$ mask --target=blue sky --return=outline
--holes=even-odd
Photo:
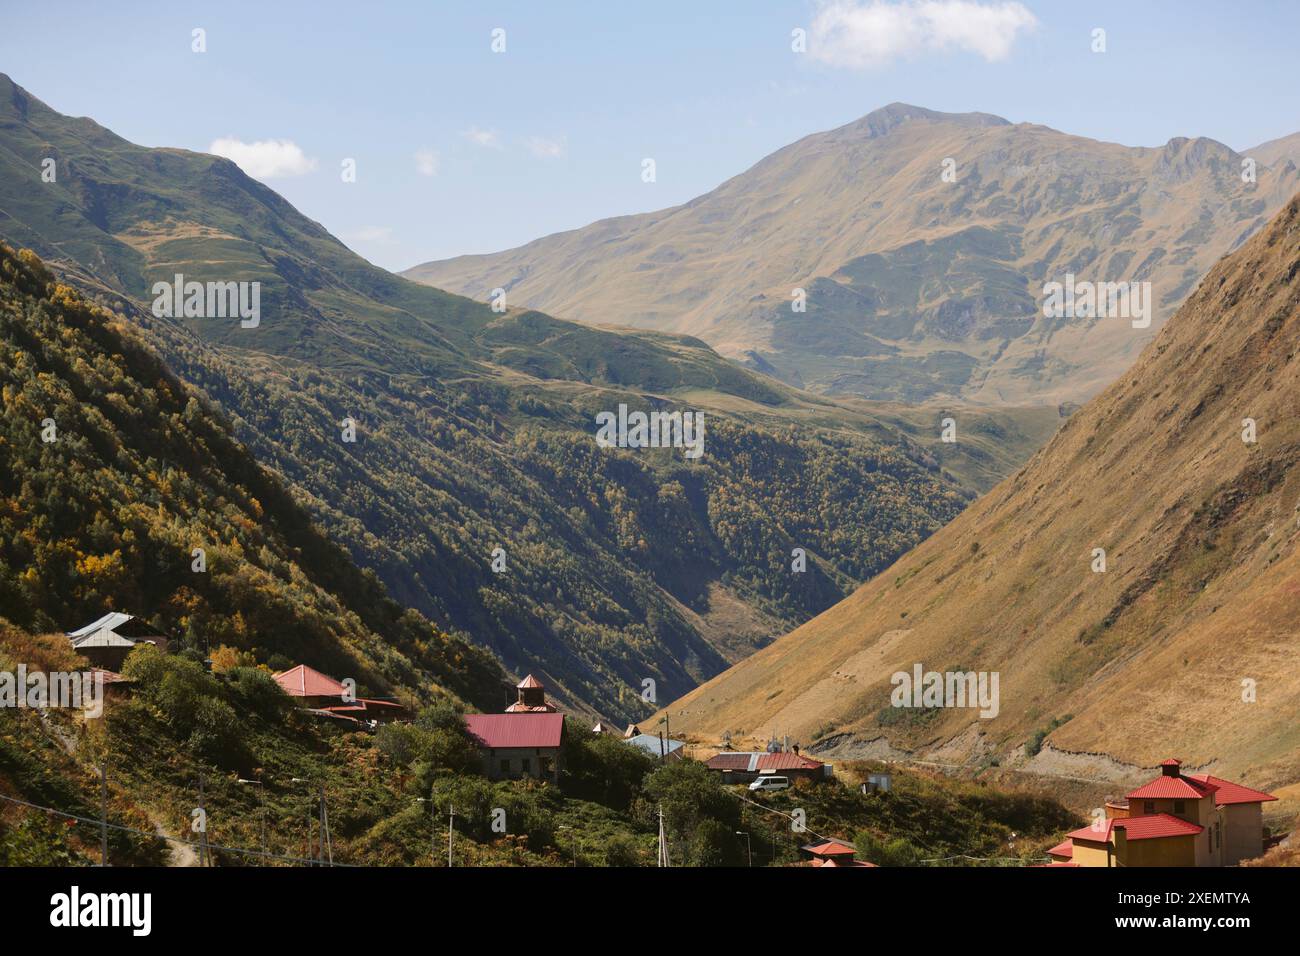
[[[494,251],[605,217],[662,208],[696,197],[800,136],[841,125],[895,100],[950,112],[977,110],[1128,145],[1159,145],[1176,135],[1208,135],[1239,150],[1300,129],[1295,37],[1300,36],[1300,4],[1292,2],[1064,2],[895,3],[740,0],[625,2],[356,2],[86,3],[0,1],[0,70],[61,112],[90,116],[134,142],[207,151],[219,139],[259,145],[240,154],[262,164],[263,180],[370,260],[393,270],[461,253]],[[795,27],[811,31],[808,53],[790,50]],[[357,161],[356,183],[342,183],[339,164],[349,156]],[[641,161],[656,160],[657,182],[641,182]],[[207,52],[192,53],[191,31],[206,30]],[[1092,30],[1106,29],[1106,53],[1092,53]],[[505,53],[491,52],[493,29],[505,29]]]

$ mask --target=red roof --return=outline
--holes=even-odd
[[[507,713],[503,714],[478,714],[466,715],[465,720],[470,734],[478,739],[483,747],[493,749],[522,748],[552,748],[560,746],[564,723],[564,715],[557,713]]]
[[[1105,821],[1105,827],[1098,831],[1086,826],[1067,835],[1069,839],[1097,842],[1108,842],[1113,829],[1123,829],[1129,841],[1195,835],[1203,831],[1203,827],[1180,819],[1169,814],[1160,813],[1133,817],[1109,819]]]
[[[305,665],[299,665],[291,669],[277,674],[273,677],[290,696],[299,697],[342,697],[346,691],[342,684],[330,677]]]
[[[1214,798],[1217,806],[1247,803],[1275,801],[1279,799],[1276,796],[1207,774],[1190,775],[1203,784],[1216,788],[1214,792]]]
[[[839,868],[858,867],[876,868],[876,865],[865,861],[849,860],[842,860],[830,858],[824,859],[815,859],[811,861],[811,865],[818,868],[833,867]]]
[[[759,755],[756,768],[761,771],[790,770],[794,769],[815,770],[825,766],[822,762],[795,753],[764,753]]]
[[[1056,856],[1072,858],[1073,852],[1073,842],[1069,839],[1066,840],[1048,850],[1047,853],[1050,856]]]
[[[854,848],[840,841],[829,839],[802,848],[816,857],[848,856],[852,857],[856,852]]]
[[[543,688],[544,686],[541,682],[530,673],[520,682],[515,686],[519,689],[534,688]]]
[[[1199,799],[1214,792],[1215,788],[1193,779],[1181,776],[1160,776],[1126,795],[1130,800],[1137,799]]]
[[[754,754],[741,752],[723,752],[710,757],[706,762],[706,767],[711,770],[734,771],[746,771]]]

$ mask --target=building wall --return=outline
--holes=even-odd
[[[1263,848],[1262,804],[1257,803],[1227,805],[1223,809],[1224,824],[1223,833],[1223,865],[1234,865],[1244,859],[1248,859],[1262,855]]]
[[[1110,848],[1108,844],[1099,842],[1083,841],[1076,839],[1072,841],[1074,849],[1072,861],[1082,867],[1104,867],[1115,864],[1110,858]]]
[[[1131,841],[1127,841],[1123,854],[1122,865],[1132,867],[1154,867],[1163,866],[1188,867],[1197,865],[1198,853],[1197,844],[1203,842],[1205,838],[1202,834],[1198,836],[1169,837]]]
[[[483,763],[485,774],[491,780],[511,779],[526,776],[557,782],[560,756],[559,748],[499,748],[484,750]],[[543,769],[549,760],[549,772]],[[527,770],[523,765],[527,760]]]

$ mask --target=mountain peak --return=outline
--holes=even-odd
[[[919,121],[967,126],[991,127],[1011,125],[1006,119],[990,114],[976,112],[964,113],[946,113],[899,102],[894,102],[871,112],[857,120],[831,132],[836,133],[846,133],[858,136],[865,133],[867,139],[883,136],[905,123]]]

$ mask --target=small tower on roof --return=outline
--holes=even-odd
[[[548,713],[555,712],[556,708],[546,701],[544,685],[534,676],[530,673],[517,685],[518,699],[506,709],[506,713],[531,712],[539,712]]]

